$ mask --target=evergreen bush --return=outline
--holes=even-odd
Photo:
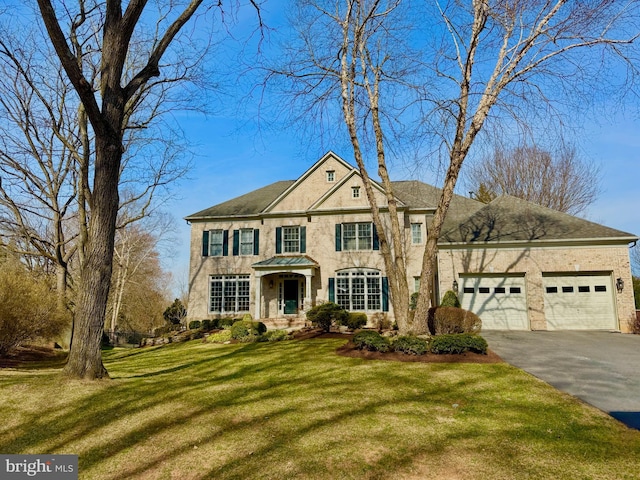
[[[453,307],[460,308],[461,304],[456,293],[452,290],[448,290],[445,294],[441,302],[440,307]]]
[[[351,330],[355,330],[359,329],[363,327],[367,324],[368,318],[366,314],[361,312],[352,312],[348,314],[348,318],[346,324],[347,327]]]
[[[392,349],[397,352],[401,352],[406,354],[417,355],[423,355],[429,351],[429,346],[428,342],[424,339],[414,336],[400,336],[395,339],[392,344]]]
[[[188,327],[189,330],[195,330],[201,328],[201,322],[197,320],[192,320],[194,321],[189,322]]]
[[[461,334],[445,334],[436,336],[432,339],[430,347],[432,353],[439,354],[460,354],[469,351],[477,353],[486,354],[488,346],[485,339],[478,335],[465,333]]]
[[[384,352],[389,351],[390,345],[389,340],[381,335],[377,331],[369,330],[365,330],[354,335],[353,342],[359,350],[364,350]]]
[[[313,307],[306,313],[307,319],[311,321],[315,325],[328,333],[333,323],[340,325],[346,323],[349,317],[348,312],[338,305],[331,302],[326,303],[320,304]]]

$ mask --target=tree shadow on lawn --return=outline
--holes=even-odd
[[[533,380],[507,365],[468,366],[397,364],[336,357],[337,341],[319,338],[307,341],[225,346],[208,344],[165,347],[131,359],[125,374],[109,363],[115,380],[94,383],[51,380],[63,388],[86,388],[87,397],[68,401],[60,408],[25,414],[17,434],[0,441],[0,451],[7,453],[33,452],[44,444],[47,453],[79,453],[81,472],[102,479],[142,476],[154,478],[153,471],[175,467],[181,473],[198,471],[194,478],[251,478],[268,466],[276,476],[337,475],[344,464],[325,455],[351,455],[353,468],[362,472],[362,478],[382,478],[391,464],[406,469],[425,455],[442,456],[452,443],[471,442],[477,456],[481,447],[503,449],[505,445],[491,447],[486,423],[498,421],[502,438],[513,438],[513,475],[518,475],[517,463],[529,454],[518,450],[518,445],[547,440],[549,425],[563,424],[565,429],[580,423],[580,418],[567,418],[554,398],[533,403],[519,395],[519,388],[529,388]],[[576,446],[572,443],[565,448],[557,448],[556,459],[566,455]],[[451,423],[451,427],[432,433],[433,422]],[[152,443],[170,437],[172,444],[153,449]],[[379,453],[368,458],[360,447],[364,444]],[[409,440],[404,438],[409,431],[421,433]],[[503,382],[506,392],[494,391]],[[582,427],[589,440],[588,425]]]

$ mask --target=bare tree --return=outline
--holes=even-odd
[[[204,0],[194,0],[184,3],[168,3],[158,10],[157,24],[151,27],[152,34],[146,37],[144,28],[154,14],[145,10],[147,0],[130,0],[124,8],[119,0],[108,0],[98,3],[79,0],[75,6],[67,1],[56,10],[50,0],[38,0],[38,7],[49,37],[67,76],[78,96],[93,134],[91,149],[96,157],[91,169],[92,188],[86,202],[90,209],[83,264],[81,270],[73,339],[65,371],[69,376],[93,379],[108,376],[101,359],[100,345],[111,281],[116,223],[120,202],[119,187],[122,177],[123,153],[127,147],[125,135],[135,113],[140,109],[141,92],[161,74],[161,61],[175,42],[184,26],[193,18]],[[100,57],[96,89],[91,77],[94,73],[79,60],[73,45],[86,45],[75,39],[80,25],[97,12],[101,18],[96,55]],[[134,64],[130,70],[126,68],[134,50],[145,52],[142,62]],[[88,170],[82,174],[87,184]]]
[[[607,87],[601,76],[613,71],[612,79],[636,72],[636,43],[640,30],[640,2],[593,0],[583,2],[514,0],[430,3],[424,12],[414,5],[405,10],[403,1],[347,0],[336,2],[313,0],[301,3],[296,26],[299,42],[287,49],[287,62],[271,71],[290,80],[292,98],[302,103],[304,112],[333,112],[333,105],[339,104],[372,210],[373,220],[379,232],[386,230],[380,244],[388,274],[398,278],[390,279],[391,300],[401,333],[422,331],[432,296],[438,240],[462,166],[477,138],[493,112],[496,119],[524,119],[541,111],[548,113],[555,105],[552,97],[567,98],[586,86],[594,92]],[[395,132],[390,118],[404,115],[404,126],[416,120],[415,105],[422,107],[421,124],[424,128],[425,143],[443,154],[445,171],[442,193],[430,224],[422,264],[420,293],[414,319],[409,318],[402,232],[396,224],[393,189],[387,177],[387,153]],[[379,175],[387,195],[391,228],[385,229],[371,193],[371,185],[363,154],[369,146],[374,153]],[[409,12],[418,20],[420,32],[402,25]],[[421,53],[413,56],[411,47]]]
[[[172,219],[165,215],[156,213],[152,216],[146,217],[144,222],[130,223],[116,231],[114,258],[114,269],[108,309],[110,320],[108,329],[115,332],[123,312],[128,312],[129,323],[133,322],[131,311],[135,310],[134,305],[138,305],[135,296],[145,290],[158,292],[164,274],[159,264],[159,252],[163,242],[170,242],[170,235],[172,231]]]
[[[0,234],[15,251],[23,256],[44,258],[54,266],[58,277],[57,292],[61,303],[65,302],[71,267],[83,265],[90,213],[92,186],[89,176],[95,157],[90,147],[94,137],[83,108],[71,84],[44,35],[38,28],[20,25],[20,38],[11,35],[12,27],[5,24],[0,42],[0,111],[6,120],[1,124],[0,169],[4,182],[0,184]],[[158,192],[166,196],[166,187],[186,172],[187,164],[183,160],[185,150],[174,130],[158,122],[167,104],[174,106],[181,101],[176,87],[185,81],[188,65],[182,60],[167,66],[172,68],[170,74],[145,85],[137,92],[135,102],[137,110],[129,113],[123,138],[126,146],[122,161],[120,180],[121,199],[119,208],[127,210],[126,221],[118,223],[118,227],[140,220],[150,213],[158,201]],[[79,63],[88,72],[87,79],[98,88],[99,57],[90,45],[98,43],[97,33],[104,20],[98,10],[74,23],[70,40]],[[137,52],[128,57],[125,75],[140,61]],[[132,205],[138,208],[133,214]]]
[[[528,145],[511,149],[495,148],[493,155],[484,157],[480,162],[471,164],[467,175],[469,188],[474,188],[478,192],[484,187],[492,196],[505,194],[524,199],[543,206],[574,215],[581,213],[596,200],[600,184],[599,167],[591,162],[584,161],[579,158],[574,147],[563,146],[554,154],[535,146]]]

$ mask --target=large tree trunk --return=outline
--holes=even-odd
[[[74,338],[67,363],[64,370],[67,375],[78,378],[95,379],[108,377],[108,373],[102,362],[101,351],[101,341],[105,322],[106,308],[111,279],[115,227],[119,201],[118,190],[119,171],[122,153],[119,139],[111,139],[97,138],[95,180],[93,196],[94,204],[91,216],[85,263],[81,271],[79,286],[78,301],[75,318]]]

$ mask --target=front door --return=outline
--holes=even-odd
[[[298,303],[299,287],[298,280],[293,280],[285,279],[283,282],[283,290],[284,310],[284,314],[296,314],[298,311]]]

